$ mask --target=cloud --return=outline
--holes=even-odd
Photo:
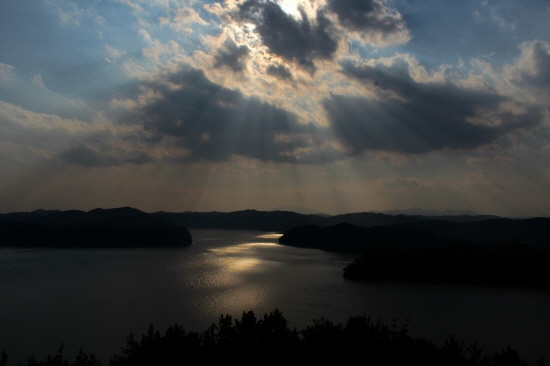
[[[0,63],[0,79],[7,80],[12,78],[14,74],[14,67],[10,65],[2,63]]]
[[[107,60],[107,58],[105,59],[109,62],[113,62],[111,61],[121,58],[124,54],[125,56],[125,52],[121,50],[114,47],[112,47],[107,44],[105,44],[105,51],[107,54],[109,58]]]
[[[400,14],[389,9],[383,0],[365,0],[361,1],[353,0],[328,0],[328,9],[336,14],[340,24],[343,27],[348,31],[356,32],[360,38],[370,43],[381,46],[397,43],[404,43],[410,39],[406,25]]]
[[[145,29],[141,28],[138,30],[138,34],[142,37],[144,41],[148,42],[152,42],[152,38],[151,36]]]
[[[176,14],[173,19],[174,22],[179,23],[196,23],[200,24],[205,25],[207,24],[193,8],[186,7],[188,8],[179,8],[176,13]]]
[[[0,63],[0,102],[10,103],[21,106],[27,110],[49,114],[53,114],[70,119],[72,118],[85,119],[91,116],[95,111],[85,105],[82,100],[53,91],[45,86],[43,78],[41,74],[35,74],[31,76],[21,73],[12,66]]]
[[[53,158],[69,146],[86,137],[97,133],[104,126],[94,126],[78,120],[62,118],[56,115],[32,112],[10,103],[0,102],[0,160],[8,166],[10,170],[19,170],[26,166],[46,161]]]
[[[58,8],[59,13],[59,17],[63,25],[71,25],[76,26],[80,25],[80,21],[84,13],[83,9],[79,9],[77,5],[69,3],[67,4],[59,4],[64,6],[64,8]]]
[[[73,119],[65,119],[56,115],[33,112],[12,104],[0,101],[0,150],[1,160],[17,164],[20,159],[16,156],[9,155],[24,153],[28,161],[42,162],[46,160],[61,161],[71,164],[90,167],[106,167],[127,164],[143,164],[157,161],[145,148],[150,142],[144,141],[140,145],[139,138],[146,140],[148,136],[142,132],[141,136],[135,127],[121,126],[113,126],[107,121],[98,119],[93,124]]]
[[[492,22],[496,23],[501,29],[508,29],[513,30],[517,27],[515,23],[507,20],[501,13],[499,6],[491,6],[487,1],[483,1],[481,4],[480,10],[476,10],[474,13],[475,17],[481,20],[487,19]]]
[[[337,39],[332,29],[332,22],[324,15],[322,11],[318,11],[314,22],[310,21],[305,12],[301,11],[302,19],[296,19],[284,11],[278,4],[269,1],[253,0],[248,0],[241,5],[235,17],[242,21],[250,22],[256,25],[255,30],[259,35],[264,45],[274,54],[292,62],[296,62],[311,73],[315,71],[314,59],[332,59],[338,47]]]
[[[145,152],[136,150],[128,152],[105,153],[81,143],[80,145],[64,150],[58,157],[66,163],[89,167],[106,167],[117,166],[125,164],[142,164],[154,162],[156,160]]]
[[[159,21],[161,25],[168,25],[171,29],[175,31],[184,33],[189,34],[193,32],[191,25],[194,23],[202,25],[207,25],[208,23],[202,19],[198,13],[194,9],[190,7],[183,7],[176,10],[175,14],[172,19],[165,17],[159,17]]]
[[[267,74],[274,76],[279,79],[282,80],[292,80],[292,74],[289,68],[283,65],[277,64],[279,65],[269,65],[267,69]]]
[[[246,67],[246,60],[248,57],[250,52],[249,48],[245,45],[237,46],[233,40],[227,39],[223,47],[219,49],[215,57],[214,67],[228,67],[235,72],[242,72]]]
[[[44,83],[40,74],[36,74],[31,77],[31,83],[32,83],[42,88],[47,89]]]
[[[473,86],[477,88],[485,88],[489,85],[500,94],[525,105],[537,106],[550,112],[550,42],[537,40],[532,41],[523,42],[518,46],[521,52],[518,58],[511,63],[498,68],[486,61],[478,59],[473,59],[472,64],[478,70],[470,72],[470,77],[464,80],[463,86]]]
[[[411,154],[416,154],[445,149],[472,149],[492,142],[501,136],[513,130],[526,127],[531,127],[541,122],[543,116],[540,107],[524,108],[523,112],[512,112],[501,107],[508,99],[491,92],[461,88],[449,82],[437,83],[425,83],[414,80],[409,73],[409,65],[404,61],[395,61],[390,65],[358,65],[347,62],[342,65],[343,73],[374,92],[375,97],[334,95],[324,100],[323,105],[328,115],[334,133],[347,147],[352,155],[358,154],[366,150],[377,150]]]
[[[169,137],[176,140],[175,146],[186,152],[179,158],[179,162],[190,162],[199,160],[218,161],[226,161],[235,155],[266,161],[301,163],[310,163],[326,160],[325,154],[332,153],[322,139],[324,130],[311,123],[300,123],[295,115],[283,109],[261,101],[254,97],[246,97],[239,91],[227,89],[210,81],[201,70],[190,68],[183,68],[179,72],[168,74],[165,79],[150,83],[148,87],[157,91],[162,97],[138,110],[133,117],[138,123],[143,121],[143,129],[151,135]]]
[[[524,42],[520,47],[521,51],[521,56],[517,63],[508,69],[511,81],[516,85],[522,87],[530,87],[545,90],[550,93],[550,43],[541,41]]]
[[[401,190],[417,190],[420,186],[418,179],[414,178],[408,178],[404,177],[394,176],[394,177],[382,180],[382,185],[386,188]]]

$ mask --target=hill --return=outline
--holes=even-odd
[[[86,212],[77,210],[44,212],[20,213],[0,215],[0,233],[2,237],[1,246],[8,247],[99,247],[103,248],[120,247],[165,247],[186,246],[192,243],[192,236],[185,227],[171,223],[160,218],[129,207],[111,209],[96,209]]]
[[[550,247],[541,235],[549,228],[547,218],[515,221],[490,220],[471,223],[453,223],[438,221],[369,228],[365,228],[349,224],[340,224],[324,228],[314,225],[306,225],[292,229],[278,239],[281,244],[301,247],[316,248],[330,251],[356,253],[362,255],[344,268],[344,277],[355,280],[372,281],[404,281],[438,283],[458,283],[509,286],[530,286],[550,289]],[[463,238],[473,238],[475,242],[453,239],[453,233],[459,233],[459,229],[463,230]],[[445,236],[438,236],[431,232],[407,229],[411,228],[426,227],[435,232],[441,232]],[[491,232],[495,232],[495,237],[487,237]],[[507,236],[507,240],[497,240]],[[482,241],[478,239],[493,239]]]

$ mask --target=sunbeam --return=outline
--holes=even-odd
[[[519,216],[548,214],[550,192],[540,189],[548,183],[549,89],[547,80],[550,45],[546,5],[542,0],[525,3],[511,1],[496,8],[487,2],[431,5],[373,0],[257,0],[213,2],[128,2],[83,4],[52,1],[27,9],[23,2],[1,4],[0,42],[4,51],[0,56],[0,168],[11,176],[0,178],[0,187],[22,199],[3,198],[0,211],[45,208],[90,208],[94,205],[138,207],[142,209],[207,210],[268,209],[297,206],[325,213],[396,209],[401,204],[437,209],[452,208]]]

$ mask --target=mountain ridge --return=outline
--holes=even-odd
[[[97,226],[104,227],[113,226],[128,227],[138,229],[175,225],[197,229],[256,230],[284,232],[303,225],[316,225],[320,227],[327,227],[343,223],[369,228],[380,226],[390,226],[401,229],[427,232],[445,239],[478,242],[486,241],[493,242],[511,240],[536,243],[538,245],[546,245],[550,236],[550,218],[512,219],[489,215],[428,216],[416,215],[393,215],[370,212],[363,212],[329,216],[310,214],[301,214],[289,211],[260,211],[251,209],[231,212],[162,212],[148,213],[129,207],[110,209],[95,209],[86,212],[77,210],[57,211],[37,211],[0,214],[0,221],[11,222],[23,222],[31,224]]]
[[[7,247],[92,247],[103,248],[126,247],[175,247],[191,245],[192,241],[191,233],[184,226],[171,223],[161,218],[129,207],[111,209],[96,209],[86,212],[77,210],[53,211],[38,210],[28,213],[0,214],[0,232],[2,239],[0,246]]]

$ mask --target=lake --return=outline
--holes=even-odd
[[[106,364],[113,353],[120,353],[130,332],[141,336],[151,323],[162,331],[176,322],[188,330],[202,331],[223,313],[239,317],[243,311],[253,310],[258,317],[278,307],[291,325],[300,329],[323,316],[337,322],[345,322],[349,316],[365,314],[401,326],[409,319],[410,334],[425,337],[440,344],[452,333],[469,344],[475,340],[484,345],[486,354],[510,345],[532,364],[541,355],[550,360],[550,292],[532,289],[429,285],[396,283],[362,283],[343,279],[342,270],[355,256],[277,245],[279,235],[252,231],[190,230],[194,241],[191,247],[163,249],[0,249],[0,349],[4,348],[9,355],[9,366],[33,353],[40,359],[53,352],[64,342],[66,357],[72,361],[79,347],[95,354]]]

